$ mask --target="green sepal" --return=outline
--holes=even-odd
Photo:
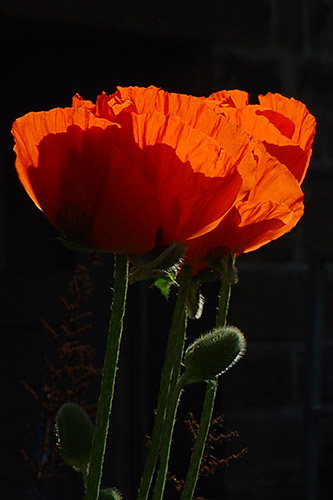
[[[184,359],[185,371],[187,383],[193,383],[214,380],[221,374],[225,372],[233,366],[240,358],[244,354],[246,347],[245,337],[239,329],[232,326],[215,329],[209,333],[203,335],[192,343],[188,348],[185,353]]]
[[[147,279],[156,281],[156,280],[161,279],[166,282],[170,281],[170,286],[175,283],[175,277],[181,269],[182,260],[187,250],[187,245],[180,243],[172,242],[168,247],[158,248],[144,255],[131,255],[130,258],[133,264],[129,277],[129,282],[133,283]],[[162,288],[165,288],[164,283]]]
[[[226,254],[226,255],[217,259],[208,262],[209,266],[220,273],[223,279],[227,280],[230,285],[236,284],[238,280],[237,270],[235,264],[235,254]]]
[[[201,317],[205,300],[200,288],[200,283],[192,278],[187,289],[186,304],[189,318],[194,319],[198,319]]]
[[[57,444],[62,458],[68,465],[72,466],[75,470],[82,471],[85,465],[89,463],[93,436],[93,426],[87,414],[83,408],[77,404],[69,402],[61,406],[56,415],[56,422],[55,426],[57,439]]]
[[[61,235],[55,238],[61,242],[63,246],[70,250],[74,251],[91,252],[94,250],[93,248],[83,244],[83,243],[76,242],[70,239],[66,236],[65,235]]]
[[[220,271],[216,269],[208,268],[210,269],[201,270],[195,274],[192,278],[194,280],[199,283],[211,283],[220,279],[221,275]]]

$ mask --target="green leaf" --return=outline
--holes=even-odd
[[[176,279],[177,275],[177,272],[172,270],[167,271],[169,272],[164,272],[161,276],[154,281],[154,285],[160,290],[162,294],[166,299],[168,298],[171,286],[176,285],[177,285]]]

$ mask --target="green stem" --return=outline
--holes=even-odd
[[[119,354],[126,300],[128,283],[128,255],[118,254],[115,257],[114,284],[114,292],[111,311],[106,349],[101,386],[92,445],[91,456],[84,500],[97,500],[99,496],[105,450],[111,409]]]
[[[191,273],[191,267],[185,265],[179,278],[180,286],[178,292],[169,335],[161,381],[157,407],[152,438],[147,458],[138,493],[137,500],[147,500],[153,477],[160,448],[165,418],[171,391],[175,385],[178,379],[184,346],[187,320],[186,307],[186,303],[187,289]]]
[[[217,328],[225,326],[227,321],[227,315],[229,307],[230,298],[231,292],[231,284],[226,277],[222,276],[221,288],[220,291],[218,308],[215,327]]]
[[[162,500],[165,486],[167,472],[171,446],[172,437],[175,421],[176,414],[181,394],[182,391],[187,382],[187,375],[183,374],[178,381],[171,394],[166,415],[165,423],[161,445],[160,456],[160,462],[156,482],[152,500]]]
[[[202,457],[205,447],[206,441],[208,434],[213,410],[216,393],[217,384],[217,380],[212,380],[207,383],[205,397],[201,417],[199,430],[197,436],[191,457],[191,459],[184,489],[182,495],[181,500],[191,500],[193,496],[199,473]]]
[[[199,474],[201,461],[205,448],[206,441],[208,434],[218,385],[216,380],[207,382],[206,389],[198,434],[193,449],[190,464],[181,500],[191,500],[193,496]],[[225,326],[226,324],[231,291],[231,285],[226,272],[222,277],[218,309],[216,320],[216,328]]]

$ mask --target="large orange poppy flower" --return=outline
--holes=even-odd
[[[252,251],[290,231],[302,216],[304,210],[301,186],[310,161],[315,130],[315,120],[302,102],[271,93],[259,97],[259,105],[249,105],[248,93],[238,90],[216,92],[207,98],[198,98],[165,92],[158,88],[152,86],[148,88],[130,87],[126,88],[120,87],[110,96],[103,94],[98,97],[94,111],[97,115],[116,122],[119,109],[142,114],[156,110],[162,113],[176,115],[201,132],[207,134],[220,144],[225,152],[235,158],[243,158],[236,166],[243,179],[242,187],[234,204],[215,227],[200,236],[197,234],[186,241],[188,247],[187,262],[199,262],[228,253],[243,253]],[[92,108],[93,104],[77,96],[74,100],[76,104]],[[226,122],[221,122],[221,118],[227,118],[229,126],[223,126]],[[255,161],[255,166],[249,159],[249,153]],[[206,106],[211,108],[211,113],[207,112]]]
[[[117,99],[113,106],[109,106],[106,94],[97,97],[97,105],[75,96],[72,108],[58,108],[45,112],[29,113],[15,121],[12,131],[15,139],[16,167],[20,179],[28,194],[55,227],[74,241],[106,251],[143,254],[158,246],[168,245],[173,241],[183,242],[213,229],[231,208],[240,194],[248,190],[248,178],[257,166],[244,133],[224,117],[218,117],[219,126],[225,129],[226,136],[234,134],[241,144],[238,150],[227,151],[209,132],[192,122],[191,109],[188,109],[190,121],[171,111],[156,109],[137,111],[135,101]],[[199,98],[190,98],[201,106],[194,108],[198,119],[204,121],[215,114]],[[180,103],[188,101],[189,96],[175,95]],[[169,97],[165,92],[165,103]]]
[[[101,93],[95,104],[76,95],[73,99],[72,108],[54,109],[48,112],[30,113],[19,119],[13,124],[13,134],[15,138],[16,168],[21,181],[31,198],[58,230],[78,242],[107,251],[143,254],[158,246],[169,245],[173,240],[189,244],[189,262],[203,260],[212,249],[235,250],[240,238],[232,245],[221,232],[221,227],[233,231],[242,225],[246,212],[252,224],[273,219],[275,224],[261,227],[260,234],[265,233],[266,240],[258,246],[285,233],[302,213],[302,193],[299,186],[300,181],[284,162],[284,146],[299,146],[309,160],[314,127],[306,143],[302,134],[303,124],[310,115],[307,111],[299,122],[298,136],[304,139],[301,145],[274,141],[266,143],[224,110],[231,108],[250,108],[245,101],[246,94],[240,91],[217,93],[207,99],[165,92],[157,88],[120,87],[110,96]],[[267,106],[277,116],[286,116],[292,124],[294,116],[263,104],[259,111],[265,111]],[[254,248],[245,243],[239,246],[243,252]],[[265,115],[258,113],[258,117],[269,120]],[[240,217],[240,208],[247,204]],[[304,163],[302,174],[307,170]]]

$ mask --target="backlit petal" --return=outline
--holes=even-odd
[[[119,87],[111,96],[102,91],[95,104],[77,94],[73,97],[72,108],[58,108],[48,112],[30,113],[14,122],[13,133],[15,139],[16,167],[21,182],[32,199],[56,228],[73,239],[101,250],[135,254],[150,252],[156,246],[164,246],[176,241],[188,244],[187,262],[199,263],[229,252],[238,253],[251,251],[285,234],[298,222],[303,212],[303,194],[300,187],[310,160],[316,121],[301,102],[274,93],[259,97],[259,105],[248,105],[248,93],[237,90],[218,91],[207,98],[166,92],[156,86],[144,87]]]
[[[119,126],[97,118],[84,108],[72,109],[68,108],[52,110],[47,113],[32,113],[14,123],[13,132],[18,142],[16,146],[17,158],[16,166],[24,187],[55,227],[76,241],[110,251],[124,251],[134,253],[143,253],[148,251],[154,246],[156,234],[160,223],[158,205],[151,187],[140,172],[114,144],[116,134]],[[26,130],[29,130],[30,141],[25,140],[25,147],[22,146],[19,139]],[[128,234],[132,231],[138,233],[140,227],[140,238],[135,239]],[[122,224],[123,233],[118,233],[120,220]],[[104,218],[104,228],[99,221]],[[116,234],[112,229],[116,226]]]

